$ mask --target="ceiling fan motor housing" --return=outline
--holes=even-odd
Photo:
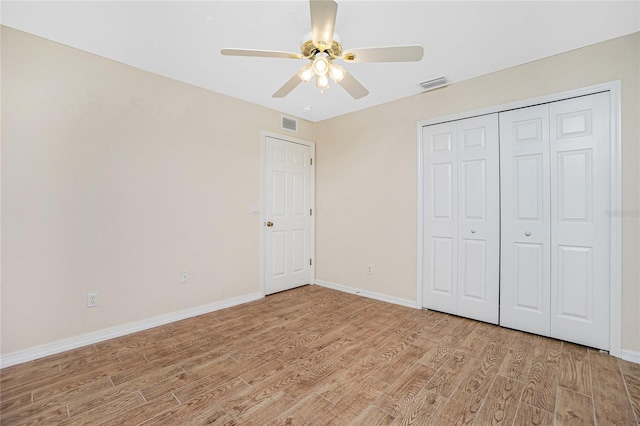
[[[304,57],[311,59],[321,51],[313,43],[311,33],[309,33],[303,37],[301,44],[301,52]],[[331,45],[332,46],[323,51],[327,54],[327,59],[331,60],[342,57],[342,46],[340,37],[334,32],[333,40]]]

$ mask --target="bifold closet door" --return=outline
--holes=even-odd
[[[424,245],[423,303],[425,307],[497,324],[498,320],[499,274],[499,164],[497,115],[493,114],[423,128],[425,224]]]
[[[546,336],[550,336],[550,210],[549,111],[547,104],[500,113],[501,226],[500,325]]]
[[[427,308],[457,314],[457,296],[458,263],[457,254],[458,234],[457,230],[458,192],[457,134],[455,121],[436,125],[423,127],[423,166],[424,176],[423,189],[424,210],[423,285],[423,305]]]
[[[609,221],[606,215],[609,204],[610,119],[608,92],[500,113],[501,201],[501,253],[500,324],[505,326],[602,349],[609,349],[609,295],[610,239]]]
[[[609,312],[610,226],[608,217],[610,186],[610,129],[609,92],[549,103],[550,123],[551,211],[551,336],[605,350],[609,350]]]
[[[497,324],[499,311],[499,237],[500,229],[499,164],[498,121],[497,114],[493,114],[459,121],[457,125],[458,147],[458,314],[466,317]]]

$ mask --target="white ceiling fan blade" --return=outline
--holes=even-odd
[[[337,12],[337,3],[332,0],[310,0],[310,10],[312,33],[312,41],[315,47],[322,51],[324,51],[332,46]]]
[[[369,91],[357,80],[349,73],[346,73],[344,77],[338,84],[342,86],[354,99],[359,99],[369,94]]]
[[[302,81],[296,73],[290,80],[289,80],[279,89],[271,96],[274,98],[282,98],[286,96],[302,82]]]
[[[221,49],[221,55],[232,56],[259,57],[278,58],[303,59],[303,56],[301,54],[288,52],[276,51],[259,50],[243,49]]]
[[[390,47],[363,48],[355,49],[350,49],[345,52],[342,57],[345,61],[354,63],[365,62],[406,62],[419,61],[423,58],[424,50],[422,46],[394,46]]]

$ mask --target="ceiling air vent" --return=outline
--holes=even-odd
[[[281,128],[285,130],[288,130],[297,133],[298,123],[296,119],[284,116],[282,116],[281,124]]]
[[[442,76],[437,78],[419,83],[419,87],[420,86],[425,90],[431,90],[448,85],[450,83],[449,82],[446,77]]]

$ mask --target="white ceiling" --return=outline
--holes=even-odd
[[[640,30],[640,1],[371,1],[339,0],[336,28],[345,48],[422,44],[425,51],[424,60],[414,63],[372,63],[343,65],[371,92],[364,99],[354,100],[339,86],[334,85],[322,94],[311,83],[300,85],[285,99],[274,99],[270,96],[306,62],[289,59],[229,57],[220,55],[220,49],[229,47],[299,52],[300,39],[310,30],[309,6],[306,0],[284,1],[259,1],[42,1],[1,1],[1,22],[5,25],[133,66],[313,121],[319,121],[421,92],[420,82],[444,75],[453,83],[627,34]],[[311,111],[304,112],[303,107],[311,107]]]

